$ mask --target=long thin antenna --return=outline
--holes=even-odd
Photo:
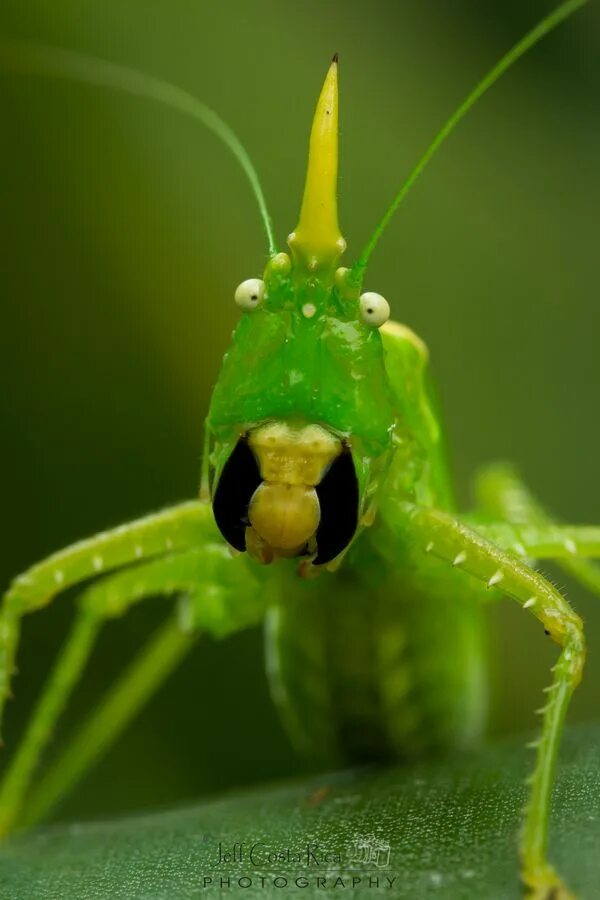
[[[377,226],[354,267],[356,280],[360,280],[367,265],[372,252],[399,206],[438,149],[480,97],[521,57],[543,37],[585,4],[589,0],[567,0],[542,20],[503,56],[500,60],[478,84],[445,123],[408,176]]]
[[[74,80],[96,86],[114,89],[153,100],[199,121],[225,144],[239,163],[247,177],[256,200],[267,237],[271,257],[277,252],[272,223],[258,175],[245,148],[229,125],[212,109],[186,91],[170,83],[123,66],[77,52],[34,43],[15,41],[2,38],[0,42],[0,67],[26,74],[37,74]]]

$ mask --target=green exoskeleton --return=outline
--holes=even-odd
[[[297,747],[333,760],[398,759],[435,749],[471,746],[481,735],[486,707],[481,601],[504,596],[517,602],[559,646],[548,693],[520,841],[522,881],[532,896],[548,899],[571,896],[547,859],[549,812],[559,739],[569,700],[581,677],[585,654],[583,625],[562,594],[534,568],[530,560],[555,559],[595,592],[600,592],[600,573],[586,557],[600,556],[600,528],[558,526],[540,507],[511,469],[491,466],[477,477],[479,508],[467,515],[457,514],[429,381],[426,345],[407,327],[390,321],[388,302],[363,286],[368,258],[397,206],[440,144],[488,87],[534,43],[586,1],[570,0],[539,24],[494,67],[449,120],[405,182],[355,265],[341,264],[346,247],[337,223],[338,66],[334,58],[323,86],[313,122],[305,187],[298,226],[288,238],[289,252],[279,252],[255,171],[236,137],[213,112],[178,88],[110,64],[47,48],[2,46],[4,64],[122,89],[169,104],[199,119],[223,139],[244,167],[258,200],[270,244],[264,276],[243,281],[234,293],[241,315],[215,386],[206,422],[201,497],[79,543],[36,565],[15,580],[3,599],[0,623],[0,706],[9,695],[22,618],[74,585],[83,584],[77,616],[20,744],[6,769],[0,791],[0,833],[38,821],[99,756],[204,631],[221,637],[265,620],[268,640],[267,666],[275,701]],[[178,595],[176,613],[142,652],[41,780],[32,784],[35,768],[106,619],[123,615],[133,604],[156,594]]]

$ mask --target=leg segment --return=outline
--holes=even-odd
[[[540,574],[446,513],[387,499],[383,517],[395,540],[407,543],[466,571],[491,588],[498,588],[518,602],[543,624],[545,630],[562,648],[553,671],[553,681],[548,691],[548,700],[545,707],[541,737],[537,745],[537,756],[520,844],[523,880],[535,898],[565,898],[569,896],[560,879],[547,860],[548,828],[551,796],[558,746],[567,707],[572,693],[580,680],[585,657],[585,647],[582,623],[563,596]],[[384,551],[393,553],[391,545]]]
[[[482,523],[475,519],[464,518],[464,522],[472,526],[475,531],[503,549],[523,558],[536,559],[555,559],[565,566],[578,556],[577,562],[583,562],[589,558],[600,558],[600,526],[564,526],[551,524],[529,525],[515,525],[504,523]]]
[[[21,827],[29,827],[44,819],[57,802],[69,792],[110,747],[194,645],[197,634],[184,632],[176,618],[169,618],[165,624],[156,632],[69,741],[67,746],[28,797],[23,816],[19,817],[16,824]]]
[[[478,505],[485,515],[497,520],[503,520],[516,525],[547,526],[557,523],[555,519],[549,515],[528,490],[512,466],[505,464],[494,464],[484,468],[476,477],[475,489]],[[581,558],[587,556],[600,556],[597,552],[585,553],[573,539],[566,535],[565,546],[568,554],[550,554],[564,570],[591,592],[600,595],[600,567],[586,559]]]
[[[127,565],[201,545],[216,532],[209,504],[193,501],[144,518],[78,543],[36,565],[15,580],[4,597],[0,613],[0,725],[5,702],[10,693],[10,684],[18,642],[21,616],[48,604],[56,594],[85,580]]]
[[[57,720],[90,655],[94,641],[103,620],[121,615],[132,605],[147,596],[188,592],[187,610],[190,629],[203,627],[217,634],[240,628],[261,617],[261,606],[253,599],[252,580],[243,559],[233,561],[222,543],[170,555],[115,574],[90,586],[81,597],[81,607],[71,632],[60,653],[17,752],[8,769],[0,790],[0,834],[6,833],[19,815],[27,789],[41,754],[47,744]],[[162,679],[146,665],[134,669],[138,680],[129,690],[139,695],[139,702],[130,702],[125,712],[132,716],[152,686],[156,687]],[[177,656],[191,640],[189,636],[173,643],[171,650]],[[121,718],[121,728],[126,724],[128,717],[125,713]],[[85,766],[85,758],[79,766],[79,775]],[[170,668],[163,666],[165,676]],[[141,681],[146,679],[148,691]]]

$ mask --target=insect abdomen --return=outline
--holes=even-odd
[[[284,602],[272,612],[267,633],[267,655],[272,692],[291,737],[300,750],[321,757],[354,761],[402,758],[433,750],[469,744],[480,734],[485,710],[483,655],[480,610],[472,598],[462,596],[460,580],[454,593],[446,581],[443,591],[433,572],[410,571],[378,578],[379,583],[364,585],[370,571],[362,559],[360,572],[351,565],[332,576],[320,578],[311,583],[289,581],[283,592]]]

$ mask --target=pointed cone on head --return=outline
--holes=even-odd
[[[307,172],[299,223],[289,238],[289,243],[295,257],[299,257],[312,269],[329,266],[335,263],[345,248],[345,243],[339,231],[337,204],[338,135],[338,62],[336,53],[330,66],[317,104],[311,131]]]

